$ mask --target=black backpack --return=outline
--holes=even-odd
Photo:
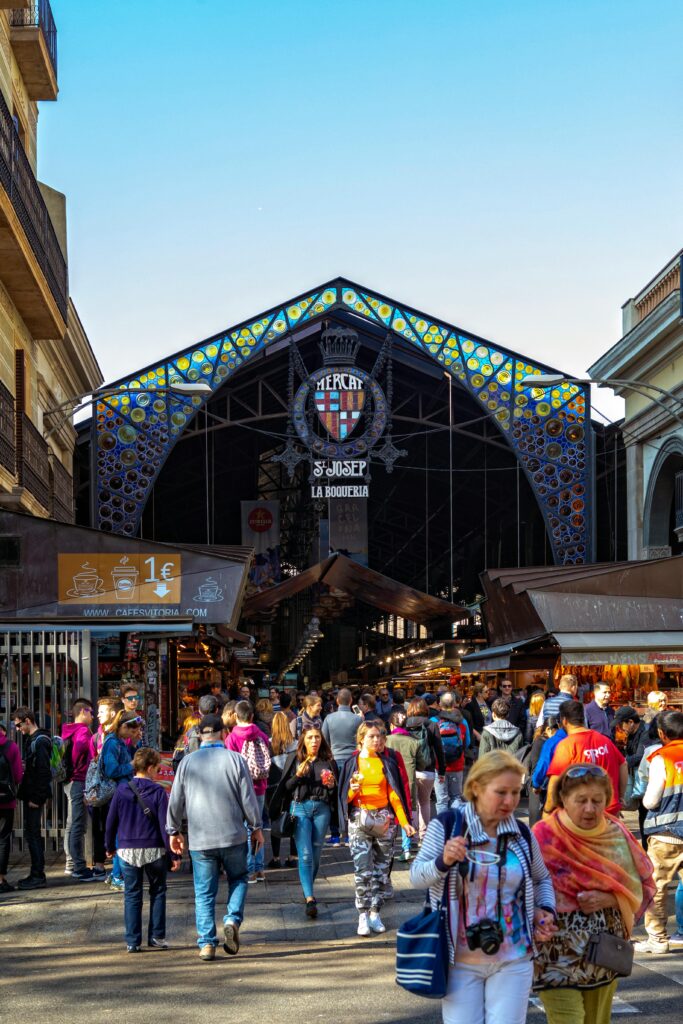
[[[10,763],[2,746],[0,746],[0,801],[4,803],[9,802],[16,799],[17,789],[11,768]]]

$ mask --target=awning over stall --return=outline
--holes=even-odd
[[[485,596],[480,606],[491,646],[463,658],[463,671],[491,671],[539,667],[538,660],[545,659],[548,668],[558,659],[577,665],[640,664],[683,665],[683,556],[643,562],[613,563],[576,567],[512,569],[487,572],[481,575]],[[538,659],[534,665],[526,664],[528,659]]]
[[[463,621],[469,619],[468,610],[400,583],[364,566],[341,554],[334,555],[279,584],[251,597],[245,602],[243,613],[246,619],[257,613],[270,610],[286,599],[313,585],[320,584],[342,591],[361,601],[387,612],[418,623],[431,622],[436,620]]]

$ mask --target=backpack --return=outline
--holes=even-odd
[[[116,781],[104,776],[102,752],[106,738],[102,745],[99,755],[92,760],[88,766],[84,787],[84,797],[85,803],[92,807],[103,806],[111,801],[117,786]]]
[[[258,782],[268,778],[271,764],[271,757],[266,743],[262,740],[258,738],[254,740],[246,740],[242,748],[241,753],[242,757],[246,760],[249,773],[252,781]]]
[[[17,793],[16,783],[13,776],[9,760],[3,748],[4,744],[0,748],[0,801],[4,803],[15,800]]]
[[[445,719],[437,719],[443,747],[445,759],[447,765],[459,759],[463,754],[463,743],[459,725],[452,721]]]
[[[413,728],[409,730],[419,742],[419,747],[423,762],[427,766],[425,770],[433,771],[435,760],[431,745],[429,741],[429,734],[427,726],[423,722],[417,730]]]
[[[51,739],[51,745],[50,766],[52,778],[55,782],[62,783],[68,783],[72,780],[74,768],[73,763],[73,740],[71,737],[65,741],[59,736],[53,736]]]

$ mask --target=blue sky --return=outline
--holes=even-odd
[[[680,123],[682,6],[679,1],[601,0],[449,0],[262,0],[258,3],[181,0],[51,0],[58,31],[59,101],[39,107],[39,177],[68,195],[71,291],[106,377],[109,381],[340,274],[522,353],[579,374],[620,336],[621,307],[683,244],[683,208],[679,198],[683,140]],[[617,416],[621,405],[601,392],[597,406]]]

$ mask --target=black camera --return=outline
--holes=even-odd
[[[503,942],[504,936],[500,924],[492,919],[485,918],[466,927],[466,938],[469,949],[474,951],[480,948],[485,955],[492,956],[498,952]]]

